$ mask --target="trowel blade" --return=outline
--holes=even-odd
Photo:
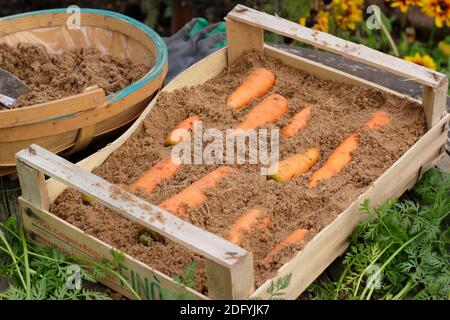
[[[8,108],[12,108],[11,107],[16,101],[16,100],[10,97],[0,94],[0,105],[2,105]]]
[[[1,68],[0,69],[0,95],[8,97],[15,100],[22,94],[30,88],[18,78],[12,74]]]

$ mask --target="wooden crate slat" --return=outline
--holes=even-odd
[[[33,203],[41,209],[48,210],[50,203],[48,195],[47,186],[45,182],[45,178],[43,173],[39,171],[20,162],[19,162],[17,167],[18,173],[19,178],[22,191],[22,196],[29,201]]]
[[[324,50],[332,52],[372,66],[380,68],[419,83],[436,88],[445,79],[445,75],[399,58],[394,57],[368,47],[350,42],[327,33],[308,28],[291,21],[246,7],[242,5],[237,5],[227,16],[227,17],[255,27],[257,27],[297,40]]]

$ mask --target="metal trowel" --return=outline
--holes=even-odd
[[[9,109],[15,103],[17,98],[25,92],[31,89],[27,85],[18,78],[12,74],[1,68],[0,69],[0,106],[3,106]]]

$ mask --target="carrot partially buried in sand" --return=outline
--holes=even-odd
[[[172,157],[166,157],[154,165],[142,176],[131,185],[132,190],[138,188],[148,193],[152,193],[153,191],[163,180],[172,178],[181,165],[181,163],[177,163],[170,158]]]
[[[242,130],[246,131],[251,129],[255,129],[259,127],[267,124],[276,122],[279,118],[285,114],[288,109],[288,103],[286,99],[282,96],[278,94],[271,94],[253,108],[246,116],[244,120],[235,127],[235,130]]]
[[[319,159],[320,155],[320,150],[317,148],[310,148],[306,152],[293,155],[284,160],[281,161],[274,165],[269,169],[269,173],[268,178],[274,180],[278,182],[283,182],[295,177],[301,174],[309,171]]]
[[[164,179],[171,179],[179,168],[181,164],[173,161],[170,156],[161,160],[149,169],[144,175],[134,182],[131,186],[132,190],[138,188],[150,194]],[[200,120],[200,117],[196,116],[191,116],[180,123],[174,130],[170,132],[166,139],[165,144],[167,146],[176,144],[186,139],[193,129],[194,122]]]
[[[251,102],[254,98],[259,98],[265,95],[268,91],[275,83],[275,75],[270,71],[264,68],[257,68],[250,73],[244,80],[242,84],[231,94],[227,100],[226,105],[229,107],[236,109],[240,109]]]
[[[281,132],[282,136],[287,137],[289,137],[297,135],[300,131],[302,129],[305,127],[308,121],[312,111],[312,106],[308,106],[304,108],[293,117],[289,124],[282,128]]]
[[[365,123],[365,127],[372,129],[381,128],[379,127],[387,126],[390,122],[390,118],[389,114],[383,111],[379,111],[374,113],[373,113],[372,117]]]
[[[211,172],[187,187],[177,194],[163,201],[159,206],[160,207],[178,216],[184,215],[186,212],[186,207],[197,208],[201,206],[206,201],[206,196],[204,192],[206,189],[213,188],[225,177],[231,174],[234,170],[231,168],[226,166],[222,166]]]
[[[175,145],[188,138],[193,129],[195,120],[196,121],[200,121],[200,117],[198,116],[191,116],[179,123],[179,125],[173,130],[169,133],[166,139],[165,144],[166,146]]]
[[[263,261],[263,265],[267,267],[268,267],[273,258],[285,248],[290,245],[296,244],[301,242],[305,237],[307,235],[308,231],[307,229],[297,229],[291,233],[274,247],[264,258]]]
[[[251,208],[253,209],[246,210],[236,221],[231,227],[228,233],[227,239],[231,242],[237,245],[240,245],[245,235],[250,235],[253,231],[258,230],[264,230],[268,227],[270,220],[268,213],[264,210],[256,208]]]
[[[323,180],[327,180],[339,173],[345,166],[351,162],[352,158],[352,153],[357,150],[359,146],[357,133],[352,133],[344,140],[337,147],[330,155],[326,162],[321,168],[314,172],[308,184],[311,189],[317,186],[318,181]],[[363,125],[367,128],[374,129],[390,124],[390,116],[385,112],[380,111],[373,114],[371,118]]]

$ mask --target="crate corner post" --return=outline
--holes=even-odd
[[[43,210],[48,210],[50,205],[50,201],[44,174],[40,171],[27,164],[26,158],[32,156],[34,152],[33,145],[21,151],[16,154],[16,166],[22,192],[22,197],[35,206]],[[19,199],[19,205],[22,209],[22,206]]]
[[[208,294],[210,298],[215,299],[239,300],[248,298],[254,292],[254,280],[253,257],[251,253],[247,253],[245,256],[241,257],[239,262],[235,264],[230,268],[225,267],[209,259],[206,259],[206,267],[208,286]]]
[[[227,15],[226,20],[226,31],[228,43],[228,63],[229,65],[236,61],[241,55],[244,51],[249,50],[256,50],[262,52],[264,51],[264,32],[263,28],[238,21]],[[232,10],[240,10],[240,6],[238,5]]]
[[[424,85],[422,101],[427,122],[428,130],[432,127],[441,119],[444,114],[446,110],[446,105],[447,95],[449,84],[448,77],[444,76],[440,82],[437,87],[428,86]]]

